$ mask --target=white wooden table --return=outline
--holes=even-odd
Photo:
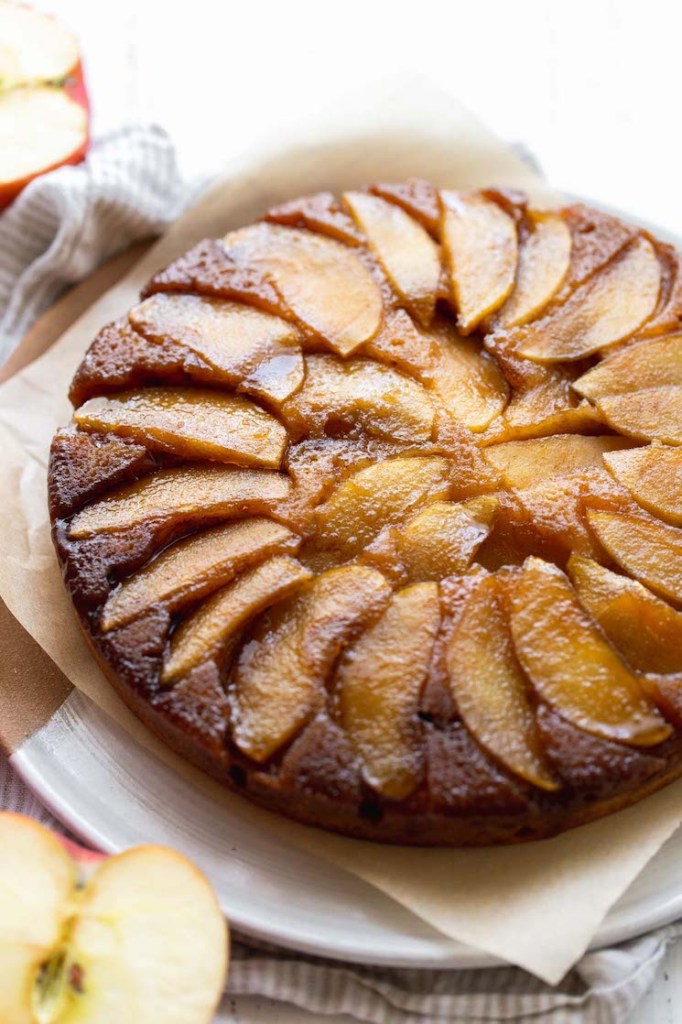
[[[301,110],[323,110],[333,119],[336,98],[348,90],[401,71],[422,72],[462,100],[505,139],[522,140],[535,155],[555,186],[627,209],[682,235],[679,114],[682,8],[668,0],[484,0],[419,0],[418,5],[394,0],[348,0],[333,7],[318,0],[255,0],[239,4],[225,0],[197,0],[175,4],[162,0],[119,0],[112,6],[85,0],[32,0],[62,18],[80,36],[94,108],[94,129],[100,134],[128,120],[151,119],[165,127],[175,139],[185,174],[219,171],[234,154],[265,137],[270,126],[295,122]],[[655,986],[632,1017],[631,1024],[682,1024],[682,943],[668,957]],[[304,1024],[321,1019],[267,1002],[239,999],[234,1002],[234,1023],[276,1021],[280,1024]]]

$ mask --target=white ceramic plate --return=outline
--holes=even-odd
[[[128,735],[81,694],[74,692],[46,727],[29,739],[12,759],[13,766],[54,814],[85,841],[111,853],[142,842],[159,841],[183,851],[201,866],[215,886],[223,910],[236,928],[251,936],[318,955],[379,965],[425,967],[486,967],[496,963],[492,957],[448,939],[366,883],[299,850],[285,849],[277,839],[255,828],[249,819],[217,814],[210,798],[131,740]],[[609,914],[592,944],[594,948],[619,942],[682,916],[682,829],[664,847]],[[643,224],[659,236],[680,245],[680,240],[653,226]]]

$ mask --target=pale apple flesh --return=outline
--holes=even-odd
[[[235,671],[232,698],[232,720],[234,741],[243,752],[255,762],[264,762],[304,726],[324,704],[326,697],[325,683],[336,659],[344,646],[371,616],[382,610],[390,598],[391,588],[382,575],[371,568],[359,566],[343,566],[324,573],[306,585],[288,602],[277,607],[263,618],[249,644],[243,648]]]
[[[641,506],[656,516],[674,525],[682,526],[682,449],[665,447],[661,445],[652,445],[642,448],[632,448],[626,451],[605,453],[604,461],[616,480],[627,489]]]
[[[273,554],[295,551],[301,540],[285,527],[265,518],[251,518],[214,527],[179,541],[167,548],[153,561],[126,579],[111,593],[104,606],[101,617],[101,629],[106,632],[129,622],[154,605],[163,602],[174,612],[190,602],[202,598],[231,580],[241,571]]]
[[[210,884],[184,856],[161,846],[142,846],[89,866],[85,877],[63,843],[43,826],[21,815],[0,814],[0,875],[4,881],[0,925],[0,1018],[4,1024],[47,1024],[112,1024],[125,1019],[133,1024],[210,1024],[222,992],[228,963],[228,931]]]
[[[124,530],[144,522],[163,523],[168,521],[183,522],[265,512],[290,496],[291,484],[286,476],[275,472],[209,464],[202,466],[184,466],[167,469],[115,490],[99,501],[92,503],[73,517],[69,529],[69,537],[80,539],[100,533]]]
[[[397,293],[410,313],[423,325],[427,325],[433,317],[441,271],[439,248],[425,229],[399,206],[390,203],[375,195],[359,192],[346,192],[343,198],[358,226],[364,234]]]
[[[441,235],[446,264],[450,275],[450,283],[458,312],[458,326],[465,335],[473,330],[486,316],[496,311],[513,291],[519,246],[514,220],[494,202],[482,196],[443,191],[441,195],[442,208]]]
[[[553,790],[558,787],[542,751],[530,697],[529,686],[516,658],[509,629],[503,585],[497,576],[476,575],[460,580],[459,609],[447,644],[446,657],[449,684],[457,707],[465,723],[477,740],[516,775],[542,789]]]
[[[604,738],[644,747],[653,746],[666,740],[672,731],[647,694],[641,682],[619,657],[583,609],[565,574],[555,566],[536,558],[529,558],[511,588],[511,608],[510,621],[515,650],[521,664],[540,697],[579,728]]]
[[[398,800],[406,798],[418,784],[422,767],[422,748],[420,723],[418,718],[419,700],[428,671],[433,645],[440,622],[440,603],[437,583],[418,583],[396,592],[384,612],[345,653],[337,671],[334,688],[339,718],[362,762],[363,777],[370,786],[387,798]]]

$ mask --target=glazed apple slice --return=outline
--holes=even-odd
[[[280,401],[296,390],[303,380],[303,359],[298,344],[298,330],[283,319],[242,304],[196,295],[156,293],[131,310],[129,320],[134,329],[152,342],[161,343],[168,340],[189,349],[218,371],[225,380],[234,384],[240,384],[260,367],[274,359],[288,358],[288,372],[283,379],[273,378],[278,384],[275,393],[267,396]]]
[[[661,273],[658,259],[651,243],[643,238],[639,238],[611,263],[591,278],[568,298],[566,302],[546,317],[526,327],[519,352],[527,358],[540,362],[550,362],[581,359],[632,335],[654,313],[659,295]]]
[[[330,355],[311,355],[306,357],[305,382],[298,392],[282,406],[282,415],[289,426],[301,436],[309,432],[323,434],[330,423],[359,427],[371,435],[418,443],[430,440],[435,412],[433,403],[423,387],[396,370],[368,359],[354,358],[342,360]]]
[[[97,533],[128,529],[144,522],[186,522],[230,515],[265,512],[272,504],[290,497],[291,483],[286,476],[274,472],[215,465],[184,466],[163,470],[111,492],[105,498],[86,507],[71,520],[69,536],[78,540]]]
[[[423,504],[447,498],[450,488],[450,466],[446,459],[436,457],[392,458],[362,469],[341,483],[332,493],[329,499],[317,509],[318,538],[322,545],[348,557],[358,553],[375,537],[384,526],[395,523]]]
[[[324,573],[305,586],[296,596],[266,615],[247,645],[243,647],[235,673],[232,700],[232,724],[234,741],[245,754],[257,762],[265,762],[299,730],[325,702],[325,683],[341,650],[372,614],[380,612],[390,598],[390,587],[380,573],[367,567],[345,566]]]
[[[267,607],[285,598],[304,582],[311,578],[311,572],[289,555],[280,555],[267,560],[259,566],[241,575],[233,582],[216,593],[184,620],[172,636],[169,653],[163,668],[162,679],[165,683],[187,674],[198,665],[219,653],[250,619]]]
[[[362,763],[362,775],[367,784],[388,799],[399,800],[407,798],[418,784],[422,767],[421,729],[418,714],[420,697],[428,671],[433,645],[440,622],[440,607],[438,587],[436,583],[419,583],[397,592],[379,619],[368,628],[342,658],[336,675],[335,692],[339,719]]]
[[[253,518],[212,528],[171,545],[145,567],[128,578],[109,596],[102,613],[101,624],[104,633],[130,621],[155,604],[163,603],[173,612],[192,601],[200,599],[228,582],[240,572],[276,553],[295,551],[301,540],[285,527],[264,518]]]
[[[513,395],[503,414],[491,423],[485,435],[485,444],[537,438],[557,434],[586,432],[593,433],[604,426],[604,418],[600,411],[587,401],[582,401],[571,391],[570,380],[557,373],[527,390],[522,389]]]
[[[472,339],[463,337],[451,328],[438,326],[432,333],[438,352],[438,360],[434,368],[423,375],[423,379],[430,385],[446,407],[473,432],[481,432],[505,409],[510,389],[497,363]]]
[[[496,311],[505,301],[513,289],[517,263],[518,244],[515,222],[496,203],[480,195],[441,191],[442,211],[441,234],[446,264],[449,272],[451,288],[458,310],[458,328],[467,335],[488,315]]]
[[[346,192],[343,199],[358,226],[366,237],[393,287],[409,312],[423,325],[429,324],[433,317],[441,271],[439,248],[425,229],[399,206],[388,202],[378,196],[360,192]]]
[[[447,644],[446,657],[449,684],[457,707],[466,725],[478,742],[512,772],[535,786],[547,790],[559,788],[544,758],[529,694],[529,687],[515,655],[508,624],[500,577],[483,575],[463,579],[460,584],[461,607]]]
[[[675,610],[637,581],[611,571],[591,559],[574,555],[569,560],[568,569],[580,601],[632,668],[639,672],[667,674],[682,673],[682,613]]]
[[[682,604],[682,530],[659,522],[634,515],[608,512],[588,511],[589,523],[601,545],[622,568],[663,597]]]
[[[484,457],[501,472],[508,487],[525,488],[557,476],[563,475],[579,469],[601,466],[603,454],[629,446],[632,442],[612,435],[596,436],[587,436],[576,434],[558,434],[549,437],[507,442],[489,446],[484,449]]]
[[[661,445],[651,445],[643,448],[632,448],[626,451],[615,451],[604,455],[604,461],[616,480],[629,491],[640,505],[653,514],[675,525],[682,526],[682,449],[665,447]]]
[[[669,385],[682,385],[682,334],[671,337],[629,346],[613,354],[585,373],[574,382],[573,387],[579,394],[594,401],[613,395],[619,395],[646,389]]]
[[[335,240],[310,232],[270,223],[263,223],[233,231],[223,239],[227,252],[237,263],[260,272],[272,281],[284,302],[302,326],[323,339],[340,355],[348,355],[375,335],[381,324],[383,305],[380,289],[369,271],[355,253]]]
[[[583,609],[565,574],[555,566],[536,558],[528,558],[511,591],[511,628],[516,652],[522,665],[540,696],[577,727],[604,738],[639,746],[652,746],[664,741],[671,731],[645,692],[638,678],[626,667]]]
[[[641,440],[654,440],[669,444],[677,445],[682,444],[682,385],[667,385],[633,392],[628,394],[608,395],[598,400],[596,404],[608,424],[623,433]]]
[[[485,496],[460,503],[438,501],[429,505],[393,532],[398,555],[411,581],[439,580],[450,575],[463,573],[468,569],[478,549],[490,532],[498,502],[493,496]]]
[[[17,814],[0,813],[0,870],[2,874],[2,914],[0,918],[0,1018],[4,1024],[107,1024],[123,1020],[148,1024],[210,1024],[225,983],[229,954],[228,929],[210,884],[192,863],[174,850],[154,845],[140,846],[109,858],[78,847],[30,819]]]
[[[520,246],[514,290],[502,307],[493,318],[491,326],[495,329],[505,329],[526,324],[540,313],[555,296],[565,279],[570,265],[571,243],[571,233],[563,218],[557,213],[536,214],[532,221],[532,229]]]
[[[146,389],[122,392],[112,396],[90,399],[74,413],[74,420],[82,428],[132,438],[151,448],[190,458],[257,466],[273,469],[279,468],[287,439],[286,429],[275,418],[244,398],[204,389],[151,387]]]

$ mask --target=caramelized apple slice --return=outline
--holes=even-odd
[[[538,315],[544,307],[548,305],[560,288],[567,274],[570,262],[571,236],[569,229],[562,217],[556,213],[534,215],[531,231],[524,240],[519,251],[517,272],[513,291],[491,322],[494,329],[504,329],[523,325]]]
[[[90,399],[74,413],[74,420],[81,428],[133,438],[151,448],[194,459],[202,459],[279,469],[287,439],[286,430],[275,418],[244,398],[203,389],[158,387],[119,393],[113,396]]]
[[[528,691],[529,687],[515,656],[508,625],[500,577],[483,575],[464,579],[461,583],[463,603],[447,645],[446,662],[450,687],[457,707],[465,724],[481,745],[496,757],[512,772],[534,785],[546,790],[558,789],[558,785],[544,759]]]
[[[303,588],[300,594],[266,614],[249,643],[243,647],[235,674],[232,708],[233,737],[238,747],[254,761],[264,762],[294,735],[325,702],[325,682],[341,650],[372,615],[381,611],[390,598],[390,588],[380,573],[367,567],[345,566],[322,574]]]
[[[511,627],[516,653],[539,695],[576,726],[601,737],[640,746],[652,746],[665,740],[672,732],[644,691],[638,679],[623,663],[582,608],[566,576],[555,566],[536,558],[528,558],[511,592]]]
[[[409,312],[423,325],[430,323],[434,312],[441,270],[440,257],[438,247],[424,228],[400,207],[374,195],[360,192],[346,192],[343,198],[358,226],[362,230],[396,292]]]
[[[436,457],[392,458],[363,469],[341,483],[317,510],[319,542],[347,557],[357,554],[377,535],[383,526],[395,523],[423,504],[447,498],[450,488],[450,466],[446,459]]]
[[[297,343],[298,333],[293,325],[280,318],[242,304],[194,295],[159,293],[145,300],[130,312],[129,319],[134,329],[153,342],[161,343],[168,339],[189,349],[221,373],[229,383],[239,384],[271,360],[287,360],[287,374],[271,376],[270,384],[276,384],[273,394],[264,393],[275,400],[282,400],[295,391],[303,379],[303,359]]]
[[[287,424],[300,435],[310,432],[322,434],[330,423],[337,425],[359,426],[371,435],[418,443],[431,438],[434,415],[433,403],[422,386],[395,370],[368,359],[354,358],[344,361],[330,355],[307,356],[305,381],[301,389],[283,406],[282,413]]]
[[[647,239],[639,238],[629,246],[625,252],[571,295],[566,302],[546,317],[526,327],[520,351],[525,357],[541,362],[580,359],[632,335],[654,312],[658,298],[661,274],[660,265],[652,245]]]
[[[400,559],[411,581],[439,580],[448,576],[465,572],[469,567],[478,549],[489,533],[498,503],[493,496],[485,496],[462,503],[435,502],[418,513],[403,526],[396,529],[394,539]]]
[[[418,717],[419,701],[429,666],[433,645],[440,621],[439,589],[435,583],[421,583],[406,588],[395,594],[379,619],[369,627],[343,657],[338,669],[335,690],[340,720],[361,760],[363,777],[368,784],[388,799],[402,800],[409,796],[418,784],[422,767],[422,748],[420,722]]]
[[[629,346],[613,354],[573,382],[573,387],[578,393],[595,402],[609,395],[618,395],[666,385],[682,385],[682,334],[672,337]]]
[[[513,288],[516,270],[518,245],[516,227],[513,219],[494,202],[478,194],[468,195],[450,191],[441,191],[442,208],[441,235],[453,294],[458,310],[458,326],[463,333],[469,333],[489,314],[495,312],[509,296]]]
[[[551,376],[543,382],[527,390],[522,390],[514,394],[503,414],[491,423],[485,435],[485,443],[500,443],[514,440],[531,439],[557,434],[595,431],[604,424],[604,418],[599,410],[586,401],[581,401],[571,390],[569,380],[562,376]]]
[[[591,559],[573,555],[569,561],[568,568],[580,601],[631,666],[639,672],[669,674],[682,672],[682,613],[673,609],[664,601],[654,595],[639,582],[611,571]]]
[[[264,518],[253,519],[220,525],[173,544],[142,569],[125,580],[109,597],[102,612],[101,625],[105,632],[131,621],[152,606],[163,602],[172,611],[176,611],[191,601],[200,599],[232,579],[236,574],[276,553],[295,551],[301,540],[285,527]]]
[[[548,437],[508,442],[489,446],[484,449],[484,456],[494,467],[500,470],[508,487],[525,488],[557,476],[563,475],[579,469],[602,466],[602,454],[629,446],[630,442],[625,439],[609,435],[599,436],[586,436],[575,434],[559,434]]]
[[[628,490],[639,504],[655,515],[676,525],[682,525],[682,448],[669,449],[661,445],[651,445],[643,448],[632,448],[627,451],[613,452],[604,455],[604,461],[617,481]]]
[[[295,589],[311,577],[311,573],[295,559],[287,555],[279,555],[272,558],[242,575],[226,587],[218,591],[185,620],[172,636],[169,655],[164,665],[162,676],[164,682],[186,675],[194,668],[219,652],[250,619],[267,607],[285,598]]]
[[[313,233],[270,223],[265,223],[240,229],[227,235],[223,241],[228,254],[237,262],[261,272],[272,281],[299,323],[317,336],[321,337],[339,354],[348,355],[372,337],[378,330],[381,322],[383,307],[380,289],[369,271],[354,252],[332,239]]]
[[[473,432],[483,431],[504,409],[507,402],[509,390],[506,380],[497,363],[474,340],[460,336],[452,327],[439,326],[433,332],[433,339],[437,346],[439,358],[433,370],[423,375],[425,382],[429,383],[446,407]]]
[[[603,547],[622,568],[663,597],[682,603],[682,530],[668,525],[630,514],[590,511],[588,515],[589,523]]]
[[[187,522],[231,515],[264,512],[274,502],[282,501],[290,495],[291,485],[287,477],[270,471],[242,469],[225,466],[208,465],[204,466],[185,466],[164,470],[118,489],[78,513],[71,522],[69,535],[77,540],[98,533],[131,528],[143,522]]]
[[[608,395],[598,400],[597,405],[607,423],[615,429],[630,436],[644,440],[654,440],[677,445],[682,444],[682,385],[667,385],[633,392],[628,394]]]

